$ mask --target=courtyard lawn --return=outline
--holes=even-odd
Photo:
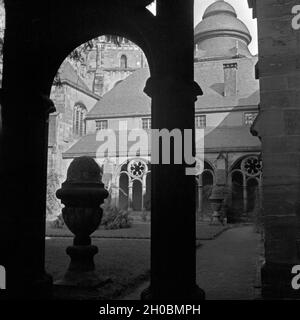
[[[132,239],[150,239],[150,223],[134,223],[131,228],[112,230],[106,230],[102,227],[93,233],[92,236],[94,238],[110,238],[121,239],[125,238]],[[228,229],[228,226],[212,226],[207,223],[197,223],[196,228],[196,236],[197,240],[209,240],[213,239],[225,230]],[[47,223],[46,231],[46,235],[50,237],[73,237],[72,233],[65,227],[58,229],[51,228]]]
[[[115,230],[105,230],[102,228],[96,231],[93,235],[93,244],[99,247],[99,252],[95,257],[96,270],[99,277],[108,280],[105,284],[99,288],[90,290],[82,290],[69,289],[59,286],[55,286],[54,294],[56,299],[114,299],[129,294],[149,279],[150,267],[150,224],[133,224],[132,228]],[[46,251],[46,270],[53,276],[54,282],[61,279],[66,271],[70,261],[65,251],[68,246],[72,245],[73,235],[67,228],[58,229],[54,229],[47,226]],[[213,226],[203,223],[197,225],[197,248],[201,245],[200,240],[211,240],[215,238],[228,228],[223,226]]]
[[[98,246],[99,252],[95,257],[95,263],[98,276],[108,280],[106,284],[100,288],[89,290],[77,290],[64,288],[59,286],[55,286],[54,294],[56,299],[114,299],[120,295],[133,290],[149,277],[150,263],[150,240],[132,240],[102,239],[94,239],[93,244]],[[72,245],[72,238],[47,238],[46,243],[46,271],[52,275],[54,282],[61,279],[66,271],[70,261],[65,252],[67,246]]]

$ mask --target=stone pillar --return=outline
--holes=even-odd
[[[260,210],[262,209],[263,205],[263,186],[262,188],[263,181],[262,183],[263,178],[262,175],[261,175],[258,180],[258,190],[259,202],[259,206]]]
[[[45,230],[46,208],[47,164],[48,129],[48,116],[50,112],[54,112],[53,103],[48,99],[50,88],[50,76],[53,72],[49,57],[51,49],[47,47],[48,43],[47,30],[48,24],[40,18],[45,16],[45,7],[41,4],[34,1],[13,1],[5,1],[6,17],[6,26],[3,53],[3,78],[1,94],[1,109],[2,123],[0,181],[1,185],[0,222],[0,248],[1,264],[5,266],[7,273],[7,293],[10,298],[43,299],[51,297],[52,279],[45,272],[44,266],[45,258]]]
[[[299,148],[300,142],[300,66],[299,62],[300,42],[300,30],[294,30],[292,26],[292,8],[300,1],[279,1],[275,0],[263,1],[250,0],[249,3],[258,22],[259,56],[258,71],[261,93],[260,112],[253,129],[260,136],[262,143],[263,177],[263,216],[265,232],[265,263],[262,269],[262,292],[264,298],[280,299],[300,298],[300,291],[292,290],[291,281],[294,276],[291,272],[293,265],[300,265],[300,199],[299,195],[300,185],[300,175],[299,164],[300,152]]]
[[[132,205],[133,207],[133,183],[130,177],[129,178],[128,193],[128,211],[132,211],[133,210]]]
[[[145,174],[142,179],[142,211],[145,211],[146,210],[145,205],[146,188],[146,181],[147,175]]]
[[[46,192],[47,180],[47,140],[48,125],[47,121],[49,112],[54,110],[53,102],[37,92],[19,90],[16,95],[16,87],[11,87],[9,83],[4,81],[1,97],[3,128],[1,143],[1,182],[2,186],[0,218],[0,246],[1,256],[4,260],[2,264],[7,268],[7,293],[10,298],[19,298],[24,297],[35,299],[51,298],[52,280],[50,276],[46,274],[44,269],[45,253]]]
[[[112,199],[113,205],[116,205],[114,206],[119,207],[119,192],[120,176],[118,176],[120,175],[116,176],[114,180],[116,181],[112,184]]]
[[[200,176],[199,174],[197,186],[198,190],[198,212],[199,216],[202,214],[203,210],[203,184],[202,173]]]
[[[196,265],[195,216],[196,210],[195,177],[186,175],[187,164],[174,164],[174,148],[170,152],[171,164],[154,163],[153,157],[157,156],[153,148],[153,135],[152,133],[151,188],[152,193],[151,204],[151,285],[142,295],[142,299],[168,300],[187,299],[204,299],[204,292],[196,286]],[[147,82],[145,91],[152,99],[152,129],[159,129],[165,128],[169,130],[178,129],[183,133],[183,129],[194,129],[194,103],[198,95],[202,94],[201,88],[193,81],[193,0],[158,0],[157,5],[157,17],[158,25],[156,30],[157,42],[157,55],[155,59],[156,68]],[[192,134],[192,140],[196,139]],[[180,41],[177,40],[180,34]]]
[[[232,206],[233,198],[233,192],[232,187],[233,189],[232,180],[232,173],[228,173],[227,180],[228,191],[227,198],[227,204],[230,208]]]
[[[248,205],[248,198],[247,181],[246,176],[247,175],[243,174],[243,213],[245,214],[247,213]]]
[[[219,224],[222,222],[220,221],[221,215],[220,217],[222,207],[224,204],[225,196],[226,174],[226,159],[222,153],[220,153],[216,161],[216,172],[215,170],[216,178],[216,184],[214,184],[212,191],[212,193],[209,199],[213,210],[212,219],[212,224]]]

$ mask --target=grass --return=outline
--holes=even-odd
[[[92,238],[117,238],[121,239],[125,238],[132,239],[150,239],[150,223],[134,223],[131,228],[111,230],[106,230],[102,227],[93,233]],[[198,223],[196,226],[196,240],[209,240],[213,239],[222,232],[229,227],[223,226],[211,226],[206,223]],[[72,233],[64,226],[63,228],[57,229],[52,228],[48,225],[46,229],[46,235],[50,237],[73,237]]]
[[[91,299],[113,299],[127,291],[132,290],[142,282],[148,279],[150,266],[150,241],[146,240],[129,240],[97,239],[92,242],[99,247],[99,252],[95,257],[96,272],[100,278],[108,278],[111,280],[104,286],[94,290],[81,290],[80,294],[87,300],[87,296]],[[54,238],[46,240],[46,270],[53,276],[54,282],[62,278],[68,266],[70,260],[65,251],[66,247],[72,244],[72,238]],[[74,298],[74,294],[78,296],[75,292],[57,290],[60,299],[70,299]]]
[[[121,296],[128,294],[136,289],[140,284],[149,279],[150,269],[150,224],[134,224],[132,228],[115,230],[106,230],[102,228],[96,231],[93,235],[93,244],[99,247],[99,252],[95,257],[96,271],[99,277],[111,279],[105,285],[97,289],[89,290],[78,290],[55,287],[55,297],[58,299],[82,299],[89,300],[116,299]],[[46,241],[46,269],[53,277],[54,281],[60,280],[66,271],[70,261],[65,251],[68,246],[72,245],[73,235],[67,228],[57,229],[53,229],[48,227],[46,232],[48,237]],[[203,223],[197,225],[197,247],[201,246],[200,240],[212,240],[228,228],[221,226],[212,226]]]

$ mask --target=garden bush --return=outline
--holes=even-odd
[[[102,224],[106,230],[115,229],[130,228],[132,225],[132,219],[129,215],[129,212],[125,210],[120,209],[115,206],[108,204],[104,204],[103,207],[103,216],[101,226]]]

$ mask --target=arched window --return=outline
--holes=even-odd
[[[82,136],[85,135],[86,128],[85,127],[85,116],[87,111],[86,107],[82,104],[75,104],[74,108],[73,121],[73,133],[78,136]]]
[[[126,69],[127,67],[127,57],[126,55],[122,55],[120,59],[120,68],[122,69]]]

